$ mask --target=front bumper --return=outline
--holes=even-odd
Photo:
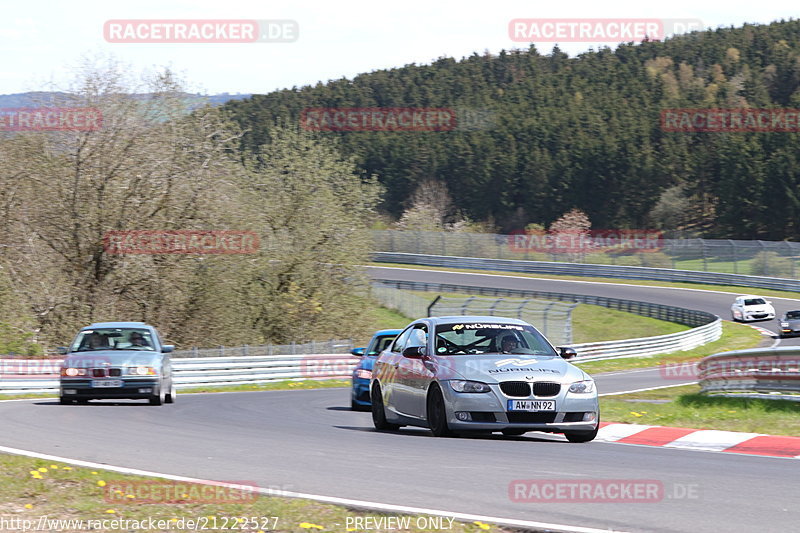
[[[72,378],[62,378],[60,382],[60,395],[65,398],[72,399],[142,399],[149,398],[160,393],[160,386],[161,382],[159,378],[124,377],[120,378],[103,378],[103,381],[111,379],[122,381],[122,387],[103,387],[97,388],[92,386],[92,381],[98,381],[98,379]]]
[[[352,399],[354,403],[365,406],[371,406],[370,395],[370,379],[354,378],[352,386]]]
[[[769,320],[774,319],[775,317],[775,313],[754,313],[752,314],[743,314],[743,321]]]
[[[596,392],[591,394],[578,394],[566,392],[566,384],[557,396],[520,398],[506,396],[500,390],[498,385],[491,385],[491,393],[459,393],[452,390],[448,383],[442,383],[441,387],[445,401],[449,429],[468,431],[500,431],[504,429],[527,429],[531,431],[561,432],[568,431],[592,431],[597,428],[599,419],[599,404]],[[549,412],[507,411],[507,400],[555,400],[557,411]],[[455,413],[470,413],[470,421],[459,419]],[[587,413],[591,413],[590,420],[585,420]]]

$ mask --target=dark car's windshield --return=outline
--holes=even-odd
[[[449,355],[499,353],[558,356],[556,352],[543,336],[533,327],[525,325],[494,323],[471,323],[463,322],[444,324],[436,327],[435,352],[439,355]]]
[[[82,330],[77,336],[70,347],[70,352],[76,352],[106,350],[139,350],[154,351],[154,342],[148,329],[128,328],[105,328],[101,329]]]
[[[800,319],[800,311],[788,311],[786,314],[786,319],[792,320],[793,319]]]

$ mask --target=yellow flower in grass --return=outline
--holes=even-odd
[[[72,467],[66,466],[61,469],[65,470],[72,470]]]
[[[110,514],[114,514],[117,512],[113,509],[109,509],[105,511],[105,513]]]
[[[58,465],[52,464],[50,465],[50,469],[57,469],[60,467],[56,466]]]
[[[98,472],[94,471],[92,471],[91,474],[94,475],[98,475]]]
[[[643,415],[637,412],[630,412],[630,414],[634,416],[639,417],[643,416]]]
[[[485,530],[489,530],[491,526],[488,524],[484,523],[480,521],[474,521],[473,524],[477,525],[480,529]]]
[[[42,467],[38,469],[38,471],[44,473],[48,472],[48,469],[43,467]]]
[[[131,499],[135,499],[135,496],[131,494],[127,494],[126,496],[125,494],[125,498]]]
[[[33,505],[29,503],[24,505],[24,508],[28,509],[32,509],[33,507]]]
[[[306,529],[315,529],[324,530],[323,526],[318,525],[306,522],[303,522],[299,524],[300,527]]]
[[[31,474],[33,479],[40,479],[38,480],[44,479],[38,471],[36,471]]]
[[[97,485],[101,487],[102,487],[106,486],[106,482],[103,480],[99,480],[98,482],[97,480]]]
[[[39,474],[38,470],[32,470],[28,473],[33,476],[39,475]]]

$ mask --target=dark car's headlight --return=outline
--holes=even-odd
[[[128,374],[130,375],[147,376],[158,375],[158,373],[154,367],[146,366],[138,366],[134,367],[128,367]]]
[[[595,390],[595,382],[592,380],[585,380],[572,383],[568,390],[571,393],[593,393]]]
[[[490,392],[490,387],[486,384],[481,382],[465,380],[450,380],[449,383],[453,390],[460,393],[483,393]]]
[[[367,369],[356,369],[354,373],[354,377],[360,379],[371,379],[372,377],[372,371]]]

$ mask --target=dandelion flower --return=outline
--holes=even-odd
[[[44,473],[48,472],[48,469],[43,467],[42,467],[38,469],[38,471]]]
[[[324,529],[323,526],[318,525],[306,522],[303,522],[299,524],[300,527],[306,529],[317,529],[321,530]]]
[[[27,504],[26,504],[23,506],[27,509],[32,509],[33,507],[33,505],[29,503]]]
[[[97,480],[97,485],[101,487],[102,487],[106,486],[106,482],[103,480],[99,480],[98,482]]]
[[[57,469],[60,467],[56,466],[58,465],[52,464],[50,465],[50,469]]]
[[[487,530],[490,529],[490,525],[482,522],[480,521],[474,521],[473,523],[483,530]]]
[[[114,514],[117,512],[113,509],[109,509],[105,511],[105,513],[110,514]]]
[[[72,467],[66,466],[61,469],[65,470],[72,470]]]

